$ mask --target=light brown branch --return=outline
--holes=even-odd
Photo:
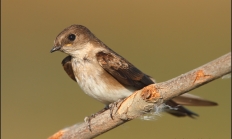
[[[89,131],[87,123],[80,123],[59,131],[48,139],[84,139],[93,138],[118,126],[124,123],[142,115],[148,112],[154,108],[154,105],[159,105],[175,97],[185,93],[203,85],[209,82],[221,77],[226,74],[231,73],[231,52],[198,68],[172,79],[165,82],[153,84],[146,87],[134,93],[130,96],[122,101],[118,103],[117,108],[114,108],[113,114],[113,119],[111,119],[110,114],[110,110],[105,111],[91,120],[91,126],[92,132]]]

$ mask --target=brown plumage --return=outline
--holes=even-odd
[[[149,76],[145,74],[125,59],[109,48],[85,27],[81,25],[72,25],[64,30],[57,36],[55,41],[54,46],[51,51],[52,52],[59,50],[69,55],[62,62],[63,67],[66,72],[70,78],[77,82],[85,93],[107,105],[113,102],[126,97],[133,93],[135,91],[141,89],[146,86],[155,83],[155,80]],[[166,111],[175,116],[181,117],[186,116],[193,117],[198,115],[180,105],[208,106],[212,106],[217,105],[217,103],[203,99],[194,95],[185,94],[168,101],[166,104],[177,109],[170,109]]]

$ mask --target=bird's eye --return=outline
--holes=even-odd
[[[68,38],[70,41],[74,41],[76,37],[74,34],[70,34],[68,37]]]

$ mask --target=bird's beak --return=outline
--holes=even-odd
[[[50,51],[51,53],[56,51],[59,50],[60,50],[61,46],[54,46]]]

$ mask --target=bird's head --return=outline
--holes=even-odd
[[[86,47],[86,44],[92,40],[95,36],[91,33],[89,29],[81,25],[71,25],[62,31],[56,38],[54,42],[54,45],[50,52],[52,53],[53,52],[58,51],[58,50],[67,54],[72,55],[77,51],[78,51]]]

